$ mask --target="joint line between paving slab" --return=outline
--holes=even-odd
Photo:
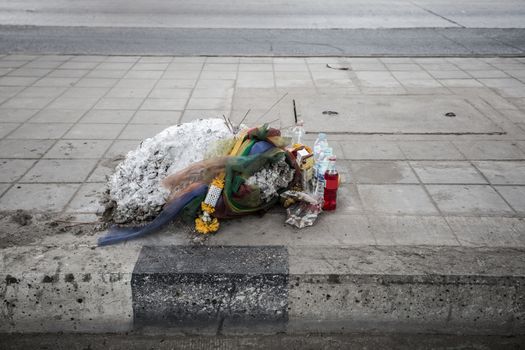
[[[230,113],[229,116],[226,116],[234,126],[238,123],[234,121],[233,122],[233,118],[234,104],[236,92],[238,88],[239,75],[240,71],[240,67],[242,63],[240,59],[238,63],[237,62],[236,73],[232,94],[230,102],[230,110],[229,108]]]
[[[169,65],[173,63],[176,57],[172,57],[167,67],[163,69],[163,72],[152,87],[139,105],[134,111],[131,116],[124,125],[120,131],[115,137],[112,141],[109,146],[101,157],[99,161],[93,171],[94,172],[103,161],[108,158],[106,156],[109,151],[114,144],[118,141],[123,140],[128,140],[120,138],[120,137],[126,129],[131,123],[133,119],[140,110],[144,103],[149,97],[153,91],[165,75],[169,67]],[[133,65],[131,65],[124,75],[110,88],[104,96],[105,96],[120,82],[125,79],[125,75],[131,71],[141,60],[145,56],[139,55],[141,56],[136,56],[137,58]],[[182,117],[182,112],[177,121],[178,124]],[[170,110],[170,112],[174,112],[176,110]],[[129,139],[135,141],[135,139]],[[162,57],[160,56],[154,56],[157,57]],[[196,80],[194,87],[197,82]]]
[[[428,74],[436,81],[442,86],[442,88],[446,90],[449,94],[454,95],[454,93],[451,88],[451,87],[444,85],[440,82],[438,78],[436,78],[435,74],[436,73],[432,74],[430,69],[428,69],[421,64],[421,62],[416,61],[412,60],[422,71],[427,73]],[[456,66],[460,71],[464,72],[465,71]]]
[[[23,177],[33,169],[49,150],[53,148],[61,139],[61,137],[56,139],[51,143],[49,148],[44,152],[43,152],[41,157],[18,178],[18,180],[13,182],[9,188],[0,195],[0,198],[9,190],[15,186]],[[62,62],[56,67],[51,69],[48,73],[31,83],[31,85],[27,86],[12,97],[1,104],[3,104],[22,93],[24,91],[28,89],[41,80],[47,77],[59,67],[64,64],[72,60],[73,57],[69,57],[65,60],[59,62]],[[66,87],[63,92],[59,94],[40,109],[40,111],[51,105],[53,103],[59,98],[63,96],[68,90]],[[4,136],[3,139],[7,139],[9,135],[13,134],[17,130],[27,123],[22,123],[16,128]],[[33,59],[19,67],[19,69],[33,62],[37,61],[41,57],[37,56]],[[88,74],[89,74],[90,70],[86,70],[88,71],[76,79],[76,82],[80,81],[83,78]],[[62,136],[71,130],[77,123],[73,123],[67,130],[65,130]],[[66,205],[60,212],[62,212],[68,206]],[[32,116],[27,122],[29,122],[35,116]],[[80,185],[79,187],[75,192],[76,193],[80,189]],[[87,113],[87,111],[82,114],[81,117]],[[70,201],[74,198],[71,196]]]
[[[466,157],[467,161],[476,171],[487,183],[497,194],[506,204],[514,213],[516,215],[518,215],[518,211],[512,206],[510,204],[501,194],[492,183],[485,175],[474,163],[472,163],[474,162]],[[458,148],[459,152],[464,156],[466,155]]]
[[[384,63],[385,62],[380,61],[381,64],[385,67],[385,71],[398,83],[403,90],[403,93],[400,95],[407,95],[408,93],[407,87],[403,84],[402,83],[388,68]]]
[[[508,100],[509,97],[503,96],[500,91],[500,88],[490,87],[483,83],[484,87],[501,98],[505,101],[512,105],[516,107],[515,104],[509,101]],[[504,79],[508,79],[515,80],[521,83],[525,84],[520,80],[514,77],[515,76],[510,76],[509,74],[505,72],[508,76],[508,78],[504,78]],[[495,67],[495,69],[499,70],[501,70],[493,65],[490,66]],[[493,78],[496,79],[502,79],[500,78]],[[519,111],[521,109],[517,107]],[[489,79],[494,79],[492,78],[486,78]]]
[[[511,123],[514,124],[514,123],[506,114],[502,113],[496,108],[488,101],[487,101],[486,97],[479,93],[478,98],[481,100],[487,105],[500,116],[500,118],[504,119],[507,123]],[[505,100],[505,101],[509,102],[506,100]]]
[[[370,216],[364,208],[363,203],[360,192],[359,193],[359,188],[360,187],[355,184],[354,183],[355,188],[355,192],[360,204],[361,208],[363,208],[363,212],[366,223],[369,230],[368,231],[370,235],[374,241],[374,245],[378,246],[378,241],[376,236],[374,232],[371,228],[372,227],[372,223],[370,217]]]
[[[348,76],[353,85],[355,86],[358,92],[358,94],[364,94],[360,81],[357,77],[357,76],[354,70],[352,69],[351,69],[347,71]],[[351,68],[351,60],[349,64]]]
[[[311,80],[314,87],[314,90],[317,95],[319,94],[319,89],[315,80],[312,72],[310,68],[310,66],[308,62],[305,57],[304,61],[304,65],[305,64],[308,71],[308,72],[310,79]]]
[[[91,106],[82,116],[82,117],[77,120],[72,127],[81,124],[80,122],[84,116],[96,106],[102,99],[106,97],[109,92],[123,79],[125,75],[129,73],[134,66],[139,62],[140,58],[136,58],[138,59],[127,69],[125,74],[119,79],[115,79],[115,83],[111,85],[103,95],[98,99],[96,103]],[[78,194],[83,186],[89,178],[96,170],[104,158],[102,156],[95,165],[87,175],[71,197],[66,203],[63,208],[61,212],[62,216],[66,213],[69,206]],[[106,59],[98,63],[95,67],[90,70],[90,72],[94,70],[102,64],[106,62],[111,56],[108,56]],[[117,136],[109,146],[104,153],[104,156],[114,143],[118,136]],[[119,134],[123,131],[125,127],[124,126]],[[64,135],[66,135],[70,128]]]
[[[54,69],[50,69],[50,71],[39,78],[37,79],[29,85],[25,86],[23,89],[18,92],[13,96],[9,98],[5,101],[0,104],[0,106],[6,103],[10,100],[34,85],[34,84],[47,77]],[[25,66],[38,60],[39,58],[40,57],[36,56],[31,60],[30,60],[17,68],[14,70],[24,68]],[[20,128],[25,123],[20,123],[20,125],[11,131],[2,138],[5,139],[10,135]],[[52,99],[51,101],[44,106],[44,108],[54,101],[56,99]],[[67,60],[63,62],[67,62],[70,58]]]
[[[499,135],[506,135],[505,128],[500,127],[500,121],[495,120],[489,116],[487,115],[476,105],[473,102],[470,98],[464,99],[464,101],[470,105],[482,116],[493,124],[498,128],[502,130],[502,133],[490,133],[488,134]],[[501,115],[497,110],[493,109],[491,105],[487,103],[486,102],[483,98],[478,97],[481,102],[481,103],[485,103],[487,107],[493,110],[497,114],[501,117]]]
[[[420,183],[420,185],[439,214],[439,216],[444,219],[450,231],[454,237],[459,246],[462,246],[462,244],[458,237],[456,233],[451,226],[444,216],[442,212],[432,196],[418,174],[414,169],[410,161],[407,161],[408,165],[415,176]],[[403,155],[404,155],[406,159],[406,155],[401,147],[398,147]]]
[[[200,68],[199,73],[195,79],[195,82],[185,103],[183,109],[183,113],[180,118],[182,118],[185,113],[186,113],[189,103],[192,98],[196,88],[200,81],[202,74],[202,73],[208,62],[208,58],[205,58],[202,63]],[[180,122],[182,120],[180,119],[179,119]]]

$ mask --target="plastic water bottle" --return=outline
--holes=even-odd
[[[314,159],[316,162],[319,158],[321,151],[328,146],[327,138],[325,133],[319,133],[318,137],[315,142],[313,151],[314,153]]]
[[[304,122],[303,120],[299,120],[296,124],[292,131],[292,144],[301,144],[302,142],[303,136],[305,135]]]
[[[324,175],[328,167],[329,163],[329,159],[333,154],[333,150],[332,148],[327,146],[322,151],[320,155],[320,157],[318,161],[319,165],[318,172],[318,177],[320,180],[324,180]]]
[[[326,147],[320,151],[319,157],[315,164],[316,165],[315,170],[315,195],[321,204],[324,198],[325,182],[324,174],[328,166],[328,159],[332,154],[332,150],[330,147]]]
[[[337,196],[337,192],[339,184],[339,175],[336,169],[336,157],[332,155],[329,159],[329,164],[327,169],[324,175],[324,183],[325,185],[323,197],[323,210],[329,211],[336,209]]]
[[[317,138],[314,144],[313,153],[314,160],[315,162],[313,171],[314,187],[315,189],[317,184],[317,183],[319,175],[320,161],[320,157],[321,159],[323,155],[323,152],[328,146],[327,138],[325,133],[319,133]]]

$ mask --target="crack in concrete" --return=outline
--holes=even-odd
[[[411,4],[423,10],[428,13],[438,17],[457,26],[461,28],[465,28],[467,27],[457,22],[446,17],[435,12],[417,4],[416,2],[410,1]]]

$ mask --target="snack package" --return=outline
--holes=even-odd
[[[298,228],[302,228],[310,226],[313,226],[321,210],[321,204],[312,196],[304,192],[292,191],[287,191],[281,194],[281,196],[284,200],[284,205],[287,206],[287,217],[285,222],[288,224]]]

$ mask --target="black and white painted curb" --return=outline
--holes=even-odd
[[[284,332],[288,318],[288,253],[286,247],[212,247],[197,246],[183,247],[179,246],[163,247],[143,247],[134,270],[131,286],[132,290],[135,327],[171,327],[216,330],[220,333],[224,326],[247,327],[263,327],[276,332]]]
[[[419,247],[394,246],[302,247],[268,246],[129,246],[106,249],[76,249],[58,248],[43,250],[33,247],[10,251],[2,256],[0,294],[3,300],[0,316],[0,332],[164,332],[190,334],[257,334],[321,332],[360,332],[365,331],[488,334],[525,334],[525,250],[509,248]]]

